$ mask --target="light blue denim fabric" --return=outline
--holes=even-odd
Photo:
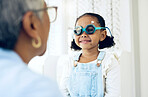
[[[88,63],[78,63],[76,67],[73,67],[68,85],[68,89],[71,97],[102,97],[104,96],[104,92],[102,78],[103,78],[102,75],[102,65],[99,66],[99,68],[95,62],[90,62]],[[100,60],[102,60],[105,54],[105,52],[100,52],[97,59]],[[79,55],[75,57],[75,60],[78,60],[80,55]]]

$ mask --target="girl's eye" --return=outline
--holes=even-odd
[[[77,32],[81,32],[81,28],[77,28],[76,30]]]
[[[79,35],[81,33],[82,29],[81,27],[76,27],[75,31],[74,29],[75,34]]]
[[[89,33],[93,33],[94,32],[94,28],[93,27],[89,27],[85,30]]]

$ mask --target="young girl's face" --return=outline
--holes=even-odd
[[[82,50],[85,49],[90,49],[94,48],[98,49],[98,47],[99,41],[103,41],[105,39],[106,35],[106,30],[102,31],[101,30],[97,30],[92,34],[88,34],[84,31],[81,35],[75,35],[75,42],[78,46],[82,48]],[[78,21],[77,20],[76,27],[78,26],[82,26],[84,29],[87,25],[92,24],[96,27],[100,27],[100,25],[97,21],[97,18],[96,18],[92,16],[85,16],[81,17]]]

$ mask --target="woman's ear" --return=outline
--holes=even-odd
[[[30,37],[34,39],[35,37],[35,39],[39,36],[37,32],[38,32],[39,25],[40,21],[38,17],[37,19],[37,15],[36,17],[33,12],[30,11],[26,13],[23,18],[22,23],[22,27],[24,31],[24,33],[28,35]]]
[[[100,32],[100,41],[102,41],[106,38],[107,32],[108,31],[104,30]]]

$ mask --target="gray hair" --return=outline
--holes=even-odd
[[[14,47],[17,41],[22,25],[22,19],[24,15],[27,11],[30,11],[39,9],[43,8],[43,4],[44,4],[43,0],[0,0],[0,47],[7,49],[14,49]],[[42,14],[41,12],[40,12],[39,13],[35,13],[41,20]]]

